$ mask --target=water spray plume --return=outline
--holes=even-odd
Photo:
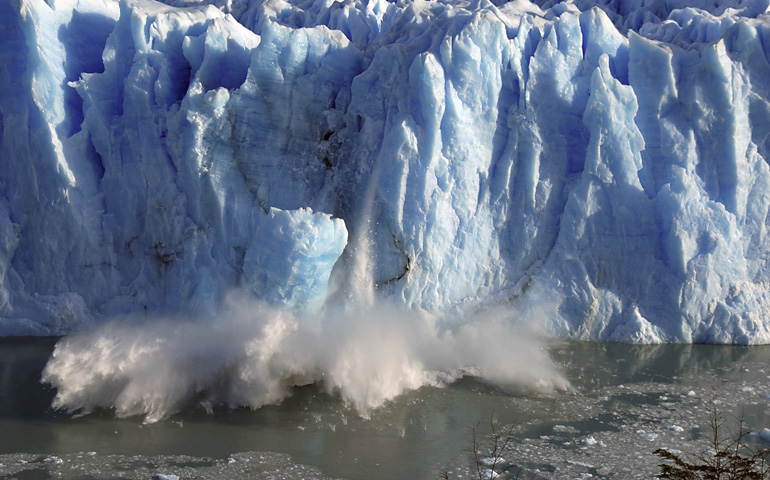
[[[208,409],[212,406],[257,408],[276,403],[290,395],[292,386],[314,383],[329,394],[338,395],[364,417],[401,393],[427,385],[442,386],[464,375],[474,375],[505,390],[549,392],[570,386],[549,358],[539,335],[526,326],[515,326],[499,313],[485,313],[455,329],[443,328],[438,318],[425,312],[409,311],[381,303],[368,308],[353,308],[314,315],[302,315],[268,306],[242,295],[233,295],[216,318],[202,320],[158,319],[141,323],[125,319],[105,324],[93,330],[66,337],[58,343],[41,380],[58,388],[53,407],[72,413],[86,414],[97,409],[113,409],[118,417],[143,415],[146,422],[155,422],[197,402]]]

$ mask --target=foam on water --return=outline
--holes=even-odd
[[[100,408],[114,408],[117,417],[144,415],[146,423],[158,421],[196,401],[208,409],[217,405],[255,408],[279,402],[289,394],[291,386],[318,383],[325,391],[338,395],[364,416],[401,393],[427,385],[441,386],[464,375],[475,375],[506,391],[546,393],[571,387],[551,361],[538,332],[528,323],[519,323],[497,310],[468,319],[457,328],[450,328],[435,316],[382,304],[366,308],[344,309],[309,315],[273,308],[241,295],[232,295],[216,318],[196,320],[162,319],[142,321],[123,319],[60,340],[41,378],[58,390],[53,406],[71,413],[88,413]]]

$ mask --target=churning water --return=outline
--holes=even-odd
[[[55,344],[52,339],[0,339],[0,476],[8,478],[148,478],[158,475],[175,475],[181,478],[267,478],[430,479],[447,470],[450,478],[469,478],[472,466],[470,425],[478,423],[482,441],[492,417],[498,426],[515,424],[515,442],[502,456],[541,478],[654,478],[659,461],[651,452],[657,448],[673,448],[687,453],[704,450],[710,407],[715,400],[729,427],[741,416],[753,432],[770,426],[770,347],[736,347],[693,345],[634,346],[617,344],[563,342],[549,346],[552,360],[574,389],[515,395],[484,380],[469,375],[442,386],[426,385],[400,394],[369,410],[365,419],[354,402],[342,400],[345,395],[318,382],[300,387],[285,386],[283,402],[255,409],[213,407],[203,398],[186,402],[180,411],[149,425],[142,415],[116,419],[114,408],[98,409],[89,415],[74,417],[49,408],[56,391],[38,381]],[[511,361],[501,353],[500,362]]]

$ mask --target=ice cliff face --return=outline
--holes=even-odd
[[[216,310],[228,290],[245,289],[258,298],[307,312],[352,293],[351,285],[367,277],[380,297],[436,312],[460,312],[499,303],[557,303],[546,327],[560,335],[616,341],[770,343],[770,234],[770,83],[768,2],[586,1],[534,4],[528,2],[257,0],[170,1],[168,5],[146,0],[14,0],[0,3],[0,330],[4,334],[59,334],[122,313],[204,315]],[[354,275],[361,255],[370,259],[371,275]]]

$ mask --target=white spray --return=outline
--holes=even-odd
[[[216,317],[204,320],[161,319],[141,324],[126,318],[106,324],[92,331],[69,336],[58,343],[41,379],[58,389],[53,406],[72,413],[87,413],[99,408],[113,408],[119,417],[144,415],[146,422],[158,421],[196,401],[209,411],[216,405],[257,408],[282,401],[293,386],[315,383],[355,408],[363,416],[402,393],[426,385],[442,386],[464,375],[474,375],[507,390],[547,392],[571,387],[550,360],[538,333],[523,324],[515,325],[513,311],[491,310],[464,320],[458,328],[442,328],[438,317],[375,300],[373,279],[372,230],[379,175],[379,161],[371,175],[351,246],[352,260],[345,287],[346,304],[341,307],[330,305],[319,314],[301,314],[259,303],[248,293],[232,294]],[[529,325],[536,324],[539,317],[528,311]]]
[[[291,386],[313,383],[340,397],[364,416],[402,392],[428,385],[441,386],[469,373],[507,390],[549,392],[570,386],[552,363],[537,334],[526,328],[511,326],[510,319],[498,311],[471,318],[456,331],[442,331],[435,316],[381,305],[346,313],[303,316],[266,306],[243,295],[232,295],[219,317],[206,322],[169,319],[140,324],[124,320],[105,324],[92,331],[66,337],[58,343],[41,379],[57,388],[54,407],[73,413],[87,413],[99,408],[113,408],[119,417],[144,415],[146,422],[155,422],[197,401],[207,409],[217,405],[257,408],[282,401],[290,392]]]

